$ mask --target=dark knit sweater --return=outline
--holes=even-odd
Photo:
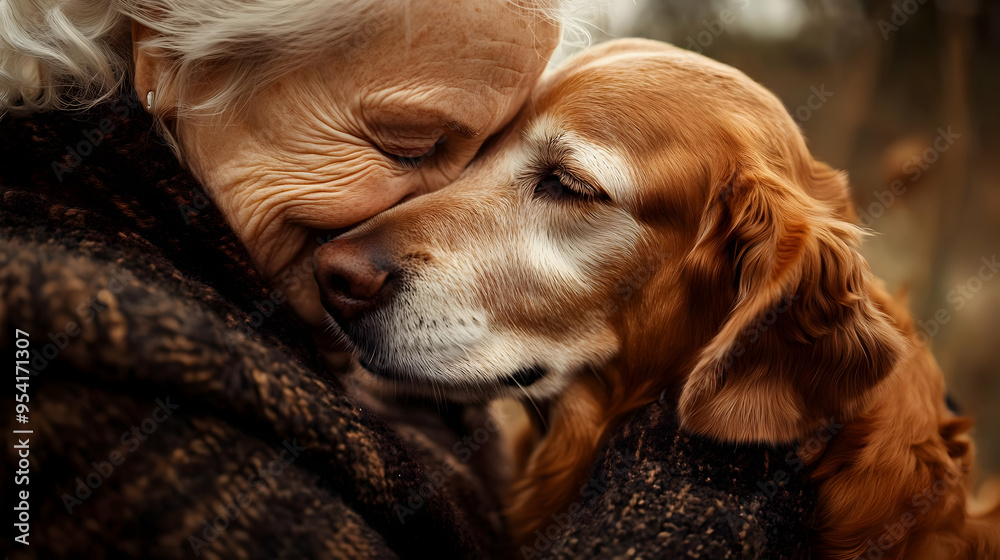
[[[529,547],[521,549],[521,558],[571,559],[597,557],[601,558],[766,559],[809,559],[813,496],[806,471],[790,449],[777,449],[760,446],[731,446],[684,434],[679,428],[673,403],[656,403],[645,408],[618,429],[600,453],[589,479],[581,491],[579,501],[553,516],[552,522]]]
[[[2,503],[15,504],[19,491],[29,490],[30,518],[29,547],[13,541],[21,533],[5,522],[3,548],[14,557],[257,558],[425,558],[481,558],[501,549],[498,503],[468,465],[459,463],[446,485],[435,485],[421,459],[441,451],[416,450],[349,396],[321,362],[308,334],[255,270],[241,244],[199,186],[158,139],[146,114],[126,98],[74,117],[58,113],[0,120],[0,354],[13,366],[16,328],[30,335],[29,423],[15,423],[13,393],[5,393]],[[14,484],[18,437],[30,437],[29,485]],[[420,488],[436,489],[405,517],[397,511]],[[11,434],[13,429],[33,429],[30,435]]]
[[[17,423],[13,412],[4,415],[3,504],[17,504],[19,491],[30,490],[30,546],[22,546],[11,523],[4,524],[3,549],[14,558],[394,558],[485,558],[506,556],[552,558],[804,558],[812,500],[806,476],[784,461],[788,450],[726,447],[680,434],[670,406],[652,405],[620,428],[602,452],[581,498],[531,548],[512,553],[503,534],[491,468],[500,460],[490,451],[467,455],[455,445],[487,422],[481,409],[457,407],[413,412],[381,407],[382,420],[345,393],[287,307],[255,270],[242,246],[203,191],[152,132],[151,121],[128,97],[81,115],[50,114],[0,120],[0,354],[13,362],[17,328],[30,337],[29,422]],[[16,429],[30,429],[29,484],[13,483],[18,464]],[[6,393],[4,410],[13,411],[13,395]]]

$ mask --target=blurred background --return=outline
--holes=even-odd
[[[569,4],[578,23],[575,44],[586,44],[585,31],[595,43],[613,37],[638,36],[671,42],[736,67],[777,94],[803,130],[815,157],[849,173],[860,223],[875,231],[862,248],[875,274],[883,279],[893,293],[906,294],[919,331],[938,359],[952,397],[962,412],[974,416],[979,465],[986,473],[1000,474],[1000,259],[1000,38],[1000,2],[993,0],[593,0]],[[576,48],[570,44],[558,56],[570,55]]]

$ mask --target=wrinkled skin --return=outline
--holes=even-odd
[[[485,141],[511,120],[524,102],[558,40],[559,28],[538,14],[520,10],[507,0],[463,0],[455,2],[411,2],[407,13],[377,20],[379,33],[349,52],[318,59],[287,75],[258,94],[243,113],[187,118],[175,124],[183,158],[243,241],[255,263],[276,289],[282,290],[300,317],[312,327],[320,327],[325,316],[312,275],[312,255],[319,239],[328,239],[334,231],[350,227],[408,198],[436,190],[455,180]],[[157,91],[154,110],[168,117],[176,101],[170,91],[156,90],[157,78],[166,61],[143,49],[135,48],[136,88],[141,100],[149,90]],[[133,38],[139,45],[149,31],[134,25]]]

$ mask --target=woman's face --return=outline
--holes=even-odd
[[[243,241],[256,264],[308,324],[320,326],[325,316],[312,275],[312,255],[316,247],[336,230],[352,226],[404,200],[440,188],[456,179],[486,139],[500,130],[517,113],[558,41],[558,28],[539,17],[517,10],[509,0],[463,0],[456,2],[411,2],[408,14],[386,13],[365,28],[370,32],[354,50],[341,56],[318,60],[282,79],[256,97],[245,113],[225,124],[227,116],[178,123],[177,134],[185,159]]]

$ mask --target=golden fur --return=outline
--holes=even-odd
[[[608,431],[627,415],[665,394],[676,401],[683,428],[724,441],[784,444],[807,441],[829,422],[845,425],[826,444],[801,450],[818,492],[816,558],[979,559],[1000,557],[999,511],[974,519],[966,513],[966,489],[972,454],[967,422],[945,408],[942,376],[929,351],[919,343],[907,311],[889,297],[856,249],[863,232],[854,225],[845,176],[812,159],[797,126],[776,98],[740,72],[695,54],[653,41],[622,40],[589,49],[546,76],[510,130],[489,146],[461,179],[449,187],[400,205],[332,244],[330,252],[376,248],[397,294],[381,303],[379,314],[344,327],[378,378],[468,399],[522,391],[540,405],[538,426],[519,443],[521,457],[506,513],[516,538],[525,539],[573,499]],[[503,383],[511,371],[534,365],[545,375],[529,382]],[[459,315],[461,326],[425,326],[440,308]],[[365,340],[373,332],[391,341],[392,354]],[[487,337],[467,325],[472,319],[487,325]]]
[[[972,423],[953,414],[945,407],[943,378],[930,352],[919,343],[907,310],[893,302],[855,249],[861,233],[850,224],[849,196],[845,177],[811,158],[797,131],[775,100],[734,72],[716,89],[701,89],[682,114],[663,112],[649,127],[664,121],[702,123],[710,134],[719,117],[704,118],[706,110],[717,114],[727,109],[754,119],[745,129],[734,123],[721,132],[730,156],[705,165],[714,182],[686,263],[688,303],[723,304],[711,314],[716,318],[680,378],[650,384],[649,373],[661,367],[636,358],[648,349],[627,349],[600,373],[612,391],[586,377],[552,403],[547,433],[528,461],[526,471],[516,483],[509,514],[517,534],[524,538],[570,500],[581,478],[578,465],[587,465],[605,428],[628,412],[655,399],[664,382],[679,383],[682,425],[695,432],[732,442],[787,443],[812,437],[825,420],[847,424],[810,462],[818,492],[817,557],[835,559],[871,558],[983,559],[1000,557],[1000,518],[969,520],[965,512],[966,475],[971,467],[971,443],[964,434]],[[639,41],[631,45],[676,61],[662,82],[710,80],[717,63]],[[691,322],[639,313],[624,319],[623,329],[673,329],[677,338]],[[640,300],[678,296],[678,292],[649,283],[633,308],[636,312],[656,309]],[[769,309],[788,308],[771,326],[761,322]],[[644,97],[645,91],[620,89],[612,98]],[[737,351],[741,335],[760,339]],[[574,470],[578,475],[563,485],[554,483]],[[688,74],[684,65],[701,62],[705,65]],[[659,163],[639,155],[648,170]],[[615,73],[615,64],[608,64],[600,72]],[[598,50],[621,49],[620,44]]]

